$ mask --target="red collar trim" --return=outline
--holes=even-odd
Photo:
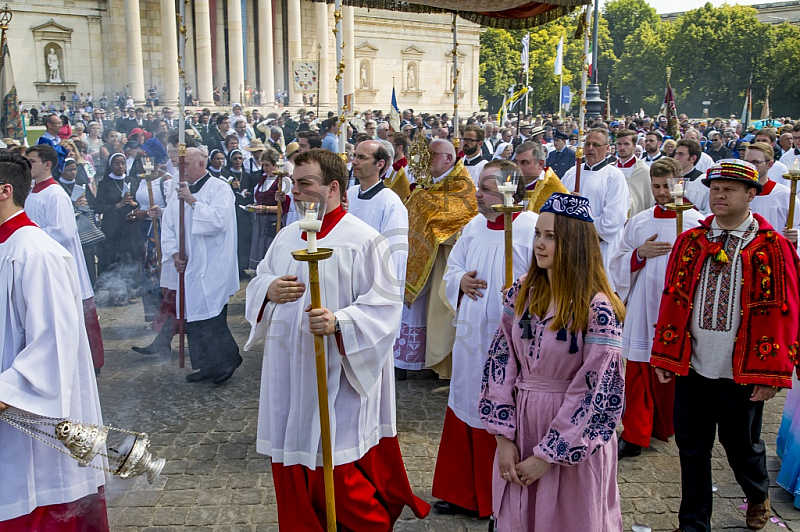
[[[616,166],[619,168],[625,168],[625,169],[633,167],[637,161],[637,159],[635,155],[630,158],[630,159],[627,163],[623,163],[619,160],[617,160],[617,162]]]
[[[499,216],[493,221],[487,219],[487,228],[491,230],[504,230],[504,216]],[[516,212],[512,214],[512,221],[516,219],[521,212]]]
[[[322,224],[321,229],[317,234],[317,238],[320,239],[324,238],[338,223],[347,213],[340,204],[337,208],[330,212],[325,214]],[[301,235],[302,240],[306,241],[307,237],[306,232],[302,232]]]
[[[32,193],[36,193],[40,192],[49,186],[58,184],[53,177],[51,177],[35,185],[32,190]]]
[[[757,195],[761,196],[765,196],[770,194],[773,190],[776,184],[777,183],[770,179],[768,179],[766,184],[763,187],[763,188],[762,192]]]
[[[664,208],[659,205],[658,204],[654,210],[654,219],[677,219],[677,212],[669,210]]]
[[[407,160],[405,156],[397,161],[394,162],[392,166],[395,171],[399,171],[399,169],[405,167],[407,164]]]
[[[28,226],[37,226],[27,216],[25,212],[21,210],[20,214],[15,215],[7,220],[2,224],[0,226],[0,244],[5,242],[20,228]]]

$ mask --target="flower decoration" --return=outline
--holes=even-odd
[[[708,248],[709,253],[714,261],[718,263],[729,263],[729,258],[723,247],[721,243],[712,243]]]
[[[669,324],[657,330],[657,341],[661,341],[664,345],[668,345],[675,342],[678,337],[675,326]]]
[[[780,348],[779,344],[775,343],[773,337],[762,336],[757,346],[758,354],[758,358],[761,360],[765,360],[767,356],[773,356],[773,357],[777,355],[776,351]]]

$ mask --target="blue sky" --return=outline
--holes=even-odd
[[[706,3],[705,0],[648,0],[649,4],[654,7],[659,14],[665,13],[686,11],[700,7]],[[724,0],[708,0],[715,6],[723,5],[724,3],[733,4],[746,4],[744,5],[773,3],[778,0],[737,0],[725,2]],[[604,0],[601,0],[601,7],[604,2]]]

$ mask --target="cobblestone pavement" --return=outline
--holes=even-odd
[[[218,387],[208,383],[190,384],[183,379],[190,370],[189,360],[183,370],[178,368],[176,338],[171,359],[142,356],[130,350],[131,345],[146,345],[154,335],[143,326],[141,303],[124,307],[99,309],[106,350],[106,364],[98,378],[104,420],[114,426],[149,432],[155,454],[168,460],[163,473],[151,486],[142,477],[132,481],[113,480],[107,488],[108,510],[112,531],[161,531],[278,532],[277,513],[268,458],[256,453],[255,440],[262,351],[243,353],[244,363],[227,383]],[[674,444],[657,442],[637,459],[623,461],[618,468],[625,531],[635,523],[647,524],[655,531],[676,529],[680,492],[677,450]],[[431,484],[447,400],[447,390],[440,381],[417,379],[398,382],[397,418],[399,438],[411,485],[417,494],[432,503]],[[788,494],[773,482],[781,463],[775,454],[774,445],[785,393],[767,403],[763,431],[769,454],[768,465],[773,481],[771,496],[773,510],[788,528],[769,523],[767,531],[789,530],[800,531],[800,512],[793,508]],[[729,468],[722,449],[718,445],[713,456],[714,480],[718,488],[714,498],[714,530],[745,530],[743,513],[739,508],[743,495]],[[487,521],[433,514],[424,520],[416,520],[407,508],[397,525],[397,531],[474,532],[487,530]],[[244,289],[240,291],[229,307],[229,325],[240,346],[244,344],[250,329],[243,317]]]

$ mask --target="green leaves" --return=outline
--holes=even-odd
[[[774,25],[759,22],[752,7],[739,5],[714,7],[710,3],[685,13],[673,22],[662,22],[645,0],[610,0],[605,6],[600,22],[599,43],[599,71],[602,96],[610,88],[613,112],[629,114],[643,108],[649,114],[658,113],[666,85],[666,68],[672,67],[672,81],[679,112],[698,117],[707,106],[711,116],[728,116],[740,113],[751,77],[754,97],[753,114],[758,115],[768,85],[773,116],[800,115],[800,84],[784,81],[795,79],[800,73],[800,28],[788,24]],[[582,41],[573,39],[580,11],[571,15],[531,30],[530,109],[534,111],[557,111],[559,79],[552,73],[559,37],[565,36],[564,81],[576,93],[580,86]],[[488,100],[492,109],[499,107],[504,92],[519,82],[521,39],[525,32],[490,29],[481,36],[481,61],[480,74],[481,96]],[[711,100],[711,106],[702,105],[703,100]]]

